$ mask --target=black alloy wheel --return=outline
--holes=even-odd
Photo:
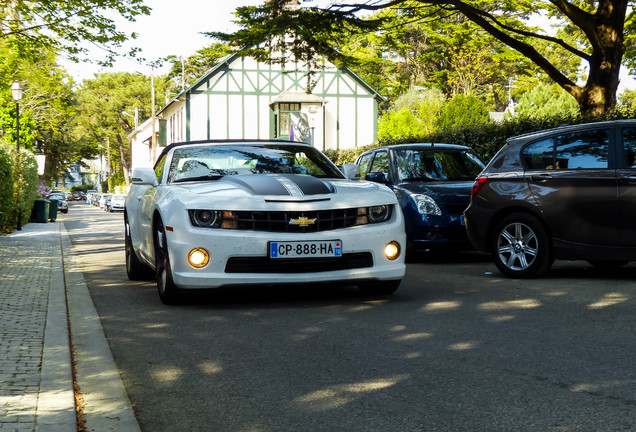
[[[172,277],[172,273],[169,256],[166,232],[161,220],[158,220],[155,225],[154,236],[156,278],[159,297],[164,304],[169,305],[173,305],[178,303],[179,295],[179,290],[175,284]]]

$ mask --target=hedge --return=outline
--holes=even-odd
[[[352,149],[336,150],[326,150],[325,154],[337,165],[345,163],[353,163],[362,152],[375,147],[409,143],[445,143],[466,145],[471,148],[487,163],[505,143],[507,139],[519,135],[556,127],[567,124],[576,124],[611,120],[632,119],[636,118],[636,111],[632,109],[620,108],[612,113],[601,117],[587,117],[578,115],[574,116],[567,115],[546,117],[537,119],[516,117],[506,120],[501,123],[491,123],[479,125],[465,126],[446,131],[440,131],[425,136],[408,138],[400,140],[385,140],[378,143]]]
[[[0,145],[0,232],[9,233],[16,229],[19,210],[21,208],[21,221],[23,225],[29,222],[34,202],[38,195],[37,191],[39,182],[37,161],[31,151],[21,149],[19,156],[16,150],[10,146]]]

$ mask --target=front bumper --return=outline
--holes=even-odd
[[[402,279],[405,273],[404,255],[406,248],[406,238],[402,218],[394,217],[390,222],[303,234],[295,233],[266,232],[200,228],[190,226],[174,227],[166,233],[174,283],[181,288],[216,288],[235,285],[265,285],[295,283],[344,282],[355,284],[359,282],[395,280]],[[343,258],[288,259],[281,261],[268,258],[268,241],[321,241],[341,239]],[[210,261],[204,268],[196,269],[189,264],[187,258],[189,252],[196,247],[205,248],[210,254]],[[384,256],[384,247],[391,241],[397,241],[401,248],[400,256],[392,261]]]
[[[407,236],[409,243],[414,247],[419,250],[431,248],[472,248],[468,238],[464,222],[463,215],[453,215],[431,216],[416,214],[405,215]]]

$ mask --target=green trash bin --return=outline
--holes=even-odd
[[[50,204],[49,205],[49,210],[48,217],[51,222],[55,221],[57,217],[58,205],[58,200],[56,199],[49,199]]]
[[[41,223],[47,223],[49,216],[50,209],[49,211],[50,204],[49,200],[45,199],[36,199],[34,203],[33,214],[34,218],[34,222]]]

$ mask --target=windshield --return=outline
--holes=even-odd
[[[484,164],[471,152],[465,150],[445,149],[403,149],[394,151],[395,163],[397,167],[399,181],[441,181],[474,180],[484,168]]]
[[[170,166],[168,177],[168,182],[176,182],[206,180],[213,180],[228,175],[253,174],[303,174],[325,178],[344,178],[339,170],[321,153],[312,147],[296,145],[262,145],[236,144],[234,145],[200,145],[175,149]]]

